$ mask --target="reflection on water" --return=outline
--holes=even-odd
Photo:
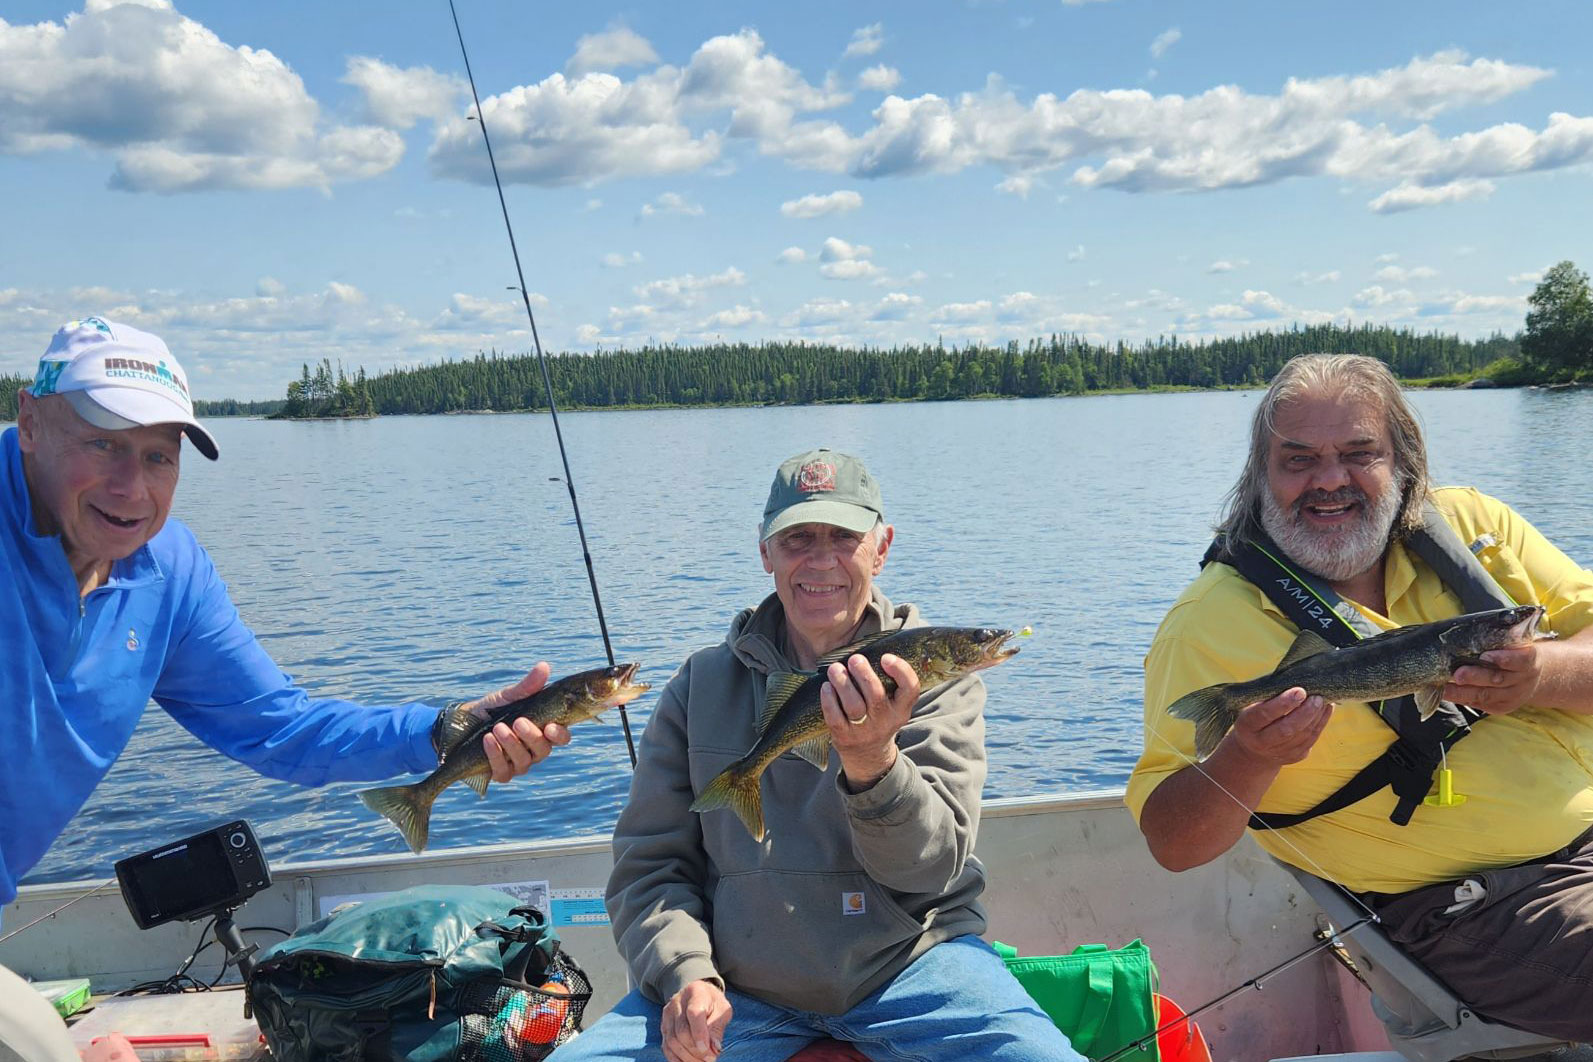
[[[616,653],[659,687],[691,650],[721,640],[730,616],[770,590],[756,553],[756,526],[773,468],[786,456],[821,444],[862,454],[879,478],[897,538],[880,585],[896,600],[915,600],[931,622],[1034,627],[1018,658],[989,673],[989,797],[1120,785],[1138,754],[1141,659],[1162,613],[1194,573],[1222,498],[1240,466],[1253,392],[904,405],[568,414],[561,419]],[[545,416],[495,415],[295,424],[218,420],[221,462],[188,461],[175,510],[206,543],[244,616],[282,667],[311,690],[377,702],[475,696],[512,680],[540,658],[563,674],[604,662],[551,424]],[[232,816],[248,816],[275,861],[406,850],[398,833],[364,809],[347,784],[312,791],[262,779],[205,748],[154,709],[105,783],[29,881],[103,876],[113,860]],[[1469,483],[1509,501],[1581,563],[1593,558],[1593,392],[1481,391],[1417,394],[1439,483]],[[480,802],[462,786],[440,798],[431,831],[435,847],[607,831],[628,791],[628,760],[614,712],[529,776]],[[637,736],[654,701],[651,694],[630,707]]]

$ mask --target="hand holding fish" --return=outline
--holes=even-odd
[[[522,715],[509,723],[499,722],[483,736],[482,744],[491,770],[491,780],[501,784],[526,773],[534,765],[547,757],[555,745],[566,745],[571,738],[567,727],[554,722],[541,727]],[[534,695],[544,687],[550,674],[550,665],[541,661],[519,682],[464,705],[462,709],[481,721],[487,720],[497,708]]]
[[[1482,654],[1476,663],[1469,663],[1457,668],[1443,691],[1443,698],[1457,704],[1463,704],[1490,715],[1507,714],[1534,700],[1542,676],[1541,643],[1533,642],[1517,647],[1491,650]]]
[[[732,1008],[723,990],[710,981],[698,980],[690,983],[676,993],[663,1007],[660,1028],[661,1045],[667,1062],[711,1062],[721,1053],[724,1033],[732,1014]]]
[[[1303,760],[1320,736],[1333,712],[1333,705],[1319,696],[1308,696],[1303,688],[1293,687],[1273,697],[1241,709],[1233,726],[1223,744],[1233,743],[1235,752],[1261,765],[1276,768]]]
[[[820,689],[821,706],[832,744],[840,758],[845,781],[853,792],[862,792],[878,782],[894,766],[897,755],[895,737],[910,717],[920,692],[919,676],[907,662],[892,653],[881,656],[879,667],[894,681],[895,689],[889,693],[873,667],[863,655],[855,654],[843,662],[832,663],[824,674],[828,681]]]
[[[639,665],[632,663],[588,670],[548,684],[549,666],[540,662],[523,680],[504,689],[443,712],[432,740],[440,758],[437,768],[418,783],[360,791],[360,800],[399,827],[412,851],[418,853],[426,848],[432,807],[438,796],[452,784],[462,781],[484,799],[492,781],[502,782],[522,773],[549,754],[553,746],[569,742],[568,726],[598,717],[605,708],[630,702],[650,687],[634,681]]]

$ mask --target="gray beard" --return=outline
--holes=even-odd
[[[1332,492],[1311,492],[1301,496],[1286,510],[1279,506],[1270,490],[1262,491],[1260,523],[1278,547],[1297,564],[1330,583],[1345,582],[1367,571],[1377,564],[1386,549],[1403,500],[1403,487],[1396,481],[1373,502],[1358,488],[1348,487]],[[1302,520],[1301,509],[1306,503],[1359,502],[1363,507],[1360,518],[1354,525],[1327,532],[1312,529]]]

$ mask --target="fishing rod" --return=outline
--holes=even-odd
[[[1186,1024],[1198,1015],[1220,1006],[1243,992],[1253,988],[1261,991],[1266,980],[1293,967],[1316,953],[1335,946],[1341,938],[1381,920],[1377,913],[1352,891],[1332,880],[1318,862],[1302,850],[1276,827],[1263,824],[1264,829],[1276,835],[1283,845],[1300,857],[1302,866],[1309,865],[1311,872],[1337,889],[1366,915],[1339,932],[1324,934],[1316,944],[1170,1021],[1100,1060],[1100,1062],[1113,1062],[1134,1052],[1143,1050],[1164,1032]],[[1151,733],[1227,798],[1252,815],[1254,810],[1207,771],[1199,760],[1190,756],[1176,743],[1166,738],[1152,720],[1147,720]]]
[[[1099,1062],[1113,1062],[1145,1049],[1159,1038],[1161,1034],[1190,1022],[1198,1015],[1217,1007],[1243,992],[1253,988],[1259,991],[1264,989],[1266,980],[1289,969],[1317,952],[1337,945],[1339,937],[1346,936],[1367,925],[1378,921],[1377,916],[1371,914],[1339,932],[1327,935],[1315,945],[1291,957],[1209,1001],[1170,1021],[1103,1058]]]
[[[530,327],[564,471],[564,479],[571,502],[597,618],[609,666],[615,666],[616,660],[609,633],[578,501],[577,493],[559,420],[557,407],[546,358],[541,344],[501,181],[454,0],[448,1],[470,87],[475,111],[473,116],[480,126],[516,270],[518,286]],[[632,769],[638,762],[625,704],[618,707]]]
[[[118,882],[117,877],[112,877],[89,890],[80,894],[20,927],[0,937],[0,945],[38,924],[53,917],[68,907],[101,891]]]

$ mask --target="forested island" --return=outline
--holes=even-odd
[[[667,345],[549,356],[548,369],[559,408],[585,409],[940,400],[1262,386],[1294,355],[1316,352],[1368,354],[1383,360],[1411,386],[1566,384],[1593,382],[1593,306],[1587,276],[1567,260],[1550,269],[1531,297],[1523,332],[1474,340],[1370,324],[1301,326],[1194,343],[1169,336],[1137,343],[1099,344],[1075,335],[1055,335],[993,347],[930,345],[859,349],[792,341],[694,346]],[[546,409],[541,367],[534,355],[490,351],[467,359],[396,369],[368,377],[362,366],[351,375],[325,358],[288,384],[284,401],[198,400],[200,416],[267,415],[288,419]],[[15,418],[15,390],[30,380],[0,378],[0,418]]]
[[[1097,392],[1263,385],[1290,356],[1311,351],[1368,353],[1386,360],[1403,379],[1465,376],[1519,356],[1518,341],[1501,336],[1477,341],[1370,326],[1355,328],[1326,325],[1194,344],[1167,338],[1139,344],[1093,344],[1078,336],[1060,335],[997,347],[936,345],[857,349],[802,342],[673,346],[549,356],[548,369],[558,407],[576,409],[947,400],[989,397],[1030,397]],[[462,360],[391,370],[356,383],[325,362],[309,375],[328,384],[304,391],[295,380],[281,415],[337,415],[340,408],[362,408],[366,397],[377,414],[537,410],[547,407],[541,370],[534,355],[490,352]]]
[[[1380,358],[1407,384],[1425,386],[1556,384],[1593,379],[1593,307],[1587,275],[1565,260],[1547,271],[1531,297],[1523,332],[1477,340],[1367,324],[1301,326],[1196,343],[1165,337],[1134,344],[1094,344],[1077,335],[1056,335],[998,347],[933,345],[854,349],[804,342],[662,346],[548,357],[548,373],[559,408],[582,409],[943,400],[995,397],[1036,397],[1107,392],[1263,386],[1290,357],[1307,352],[1360,353]],[[491,352],[464,360],[392,370],[367,379],[362,367],[353,378],[326,360],[291,384],[280,417],[306,417],[533,410],[547,407],[540,365],[534,355]]]

